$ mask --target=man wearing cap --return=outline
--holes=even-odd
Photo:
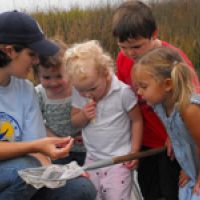
[[[12,11],[0,13],[0,200],[27,200],[31,199],[54,200],[94,200],[96,193],[94,187],[87,178],[81,177],[68,181],[65,186],[55,189],[51,189],[45,188],[38,190],[27,184],[18,176],[17,171],[26,168],[38,167],[45,164],[49,164],[51,159],[56,159],[64,157],[68,154],[73,143],[73,139],[68,137],[66,138],[45,137],[46,134],[36,95],[32,84],[25,79],[33,65],[39,64],[39,55],[51,56],[57,53],[59,49],[56,45],[45,38],[44,34],[36,21],[31,17],[22,12]]]

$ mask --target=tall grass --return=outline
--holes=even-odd
[[[169,42],[182,49],[189,57],[193,63],[197,70],[200,76],[200,28],[199,30],[200,24],[200,17],[199,13],[200,9],[200,0],[172,0],[162,4],[158,4],[154,1],[152,5],[159,27],[160,33],[160,38]]]
[[[93,7],[83,10],[77,7],[72,8],[69,12],[56,9],[49,10],[48,12],[36,12],[32,15],[38,20],[44,31],[50,38],[56,36],[62,38],[65,42],[69,44],[82,41],[89,39],[98,39],[109,52],[115,58],[118,52],[118,48],[115,40],[112,36],[111,29],[111,24],[114,7],[108,1],[107,5],[100,7]],[[167,41],[180,48],[187,54],[200,74],[199,66],[200,68],[200,18],[199,14],[200,8],[200,0],[173,0],[163,1],[160,4],[158,0],[154,0],[150,3],[158,23],[160,39]],[[118,4],[122,2],[119,0]]]

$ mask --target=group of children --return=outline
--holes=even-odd
[[[0,93],[2,93],[0,101],[0,134],[2,142],[0,148],[0,169],[4,171],[0,176],[0,199],[65,199],[130,200],[133,182],[130,170],[137,169],[138,173],[138,181],[144,200],[157,200],[162,198],[166,200],[194,200],[199,199],[200,184],[199,163],[200,141],[199,143],[198,122],[200,118],[200,97],[198,93],[198,79],[191,62],[181,50],[164,41],[158,39],[158,29],[150,7],[138,0],[123,2],[114,12],[112,26],[113,35],[117,40],[120,51],[117,58],[117,74],[114,73],[114,62],[110,55],[104,50],[98,41],[92,40],[67,47],[63,42],[56,40],[52,42],[46,40],[37,23],[29,16],[19,12],[8,12],[0,15]],[[157,155],[100,169],[89,171],[89,178],[81,177],[71,180],[62,188],[52,190],[45,188],[38,191],[23,182],[17,175],[17,170],[29,167],[35,167],[50,163],[49,157],[54,163],[65,164],[75,160],[81,165],[112,157],[159,147],[167,145],[167,151]],[[35,87],[38,98],[36,98],[33,86],[24,79],[32,66],[40,84]],[[22,28],[27,25],[27,30]],[[49,137],[44,137],[46,132]]]
[[[119,52],[116,63],[117,65],[117,75],[119,79],[133,87],[134,92],[138,89],[134,77],[131,81],[131,69],[134,68],[135,64],[139,58],[152,49],[156,49],[162,47],[173,49],[179,53],[189,67],[193,68],[191,62],[183,52],[179,49],[164,41],[158,40],[158,30],[154,16],[150,8],[143,3],[138,1],[127,1],[117,8],[113,17],[113,34],[117,39],[121,51]],[[178,187],[180,166],[177,161],[171,158],[171,151],[169,147],[168,154],[164,153],[157,155],[141,159],[138,171],[138,180],[144,199],[151,200],[158,199],[162,197],[166,199],[174,200],[178,199]],[[163,123],[153,111],[152,107],[148,105],[139,94],[139,103],[141,111],[143,115],[144,125],[142,146],[140,150],[146,150],[166,145],[170,146],[168,135],[166,129],[163,125]],[[198,80],[194,74],[193,80],[198,86]]]

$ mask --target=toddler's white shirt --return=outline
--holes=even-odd
[[[87,156],[93,160],[110,158],[110,157],[123,155],[129,153],[131,150],[131,122],[128,116],[128,112],[137,104],[137,99],[135,95],[129,86],[119,81],[115,75],[113,75],[110,89],[106,96],[101,99],[97,104],[96,109],[96,114],[95,123],[91,122],[82,129],[82,133],[85,146],[87,150]],[[72,106],[81,109],[87,102],[88,104],[88,99],[82,96],[80,96],[77,90],[73,89],[72,100]]]

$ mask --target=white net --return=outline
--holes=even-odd
[[[30,184],[33,186],[38,189],[43,187],[54,188],[63,187],[61,186],[65,185],[67,180],[80,176],[84,171],[83,170],[83,169],[74,161],[70,163],[65,165],[57,165],[53,164],[45,167],[31,168],[24,169],[18,171],[19,176],[28,184]]]

